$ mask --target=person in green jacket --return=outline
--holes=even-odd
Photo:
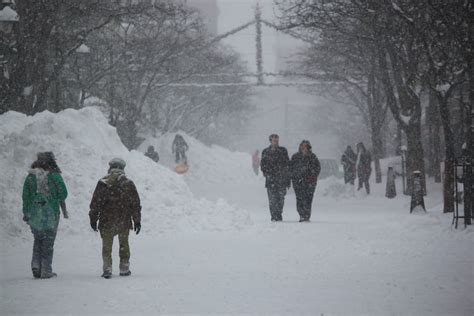
[[[68,218],[65,201],[67,194],[67,190],[62,177],[61,172],[56,163],[53,152],[42,152],[37,154],[37,159],[31,166],[29,173],[24,182],[22,198],[23,198],[23,219],[30,227],[34,237],[33,253],[31,265],[32,273],[35,278],[41,278],[45,279],[57,276],[52,270],[53,249],[60,217],[60,206],[62,210],[64,218]]]

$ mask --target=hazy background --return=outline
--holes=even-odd
[[[272,133],[279,133],[281,145],[286,146],[291,154],[295,152],[301,139],[309,139],[313,145],[314,152],[321,157],[339,157],[342,151],[341,147],[337,140],[324,124],[327,120],[327,111],[318,110],[322,107],[331,106],[328,101],[306,93],[295,87],[256,87],[253,102],[257,110],[247,125],[247,129],[239,135],[235,135],[234,142],[228,145],[235,149],[250,152],[268,146],[268,135]],[[222,34],[254,19],[256,0],[188,0],[189,4],[198,8],[202,12],[211,32]],[[304,43],[289,36],[263,26],[263,67],[265,72],[272,72],[285,71],[289,62],[298,60],[297,51],[304,47]],[[246,63],[249,72],[256,72],[255,25],[248,28],[223,40],[223,43],[232,47],[241,54],[242,58]],[[263,19],[274,23],[277,11],[272,0],[259,0]],[[291,78],[278,78],[266,77],[265,82],[284,81],[296,81]]]

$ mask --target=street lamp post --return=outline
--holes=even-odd
[[[80,88],[79,95],[80,93],[79,100],[79,108],[83,108],[86,97],[86,90],[84,87],[81,76],[81,66],[84,65],[84,62],[78,63],[78,57],[79,55],[79,59],[83,59],[85,61],[87,57],[90,53],[90,49],[86,44],[82,43],[76,50],[75,67],[78,72],[77,77],[78,75],[79,85],[79,90]]]
[[[7,35],[7,36],[11,34],[14,26],[17,21],[18,23],[18,16],[17,12],[10,7],[9,3],[2,3],[7,5],[0,10],[0,32],[2,36]]]
[[[0,51],[2,52],[0,55],[0,89],[4,89],[9,98],[12,94],[12,91],[8,91],[12,85],[9,84],[11,71],[10,67],[13,63],[13,60],[17,52],[15,45],[16,25],[19,19],[18,15],[14,9],[9,6],[12,5],[11,1],[3,0],[0,4]],[[6,105],[3,101],[0,110],[0,114],[11,108]]]

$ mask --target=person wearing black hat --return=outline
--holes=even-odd
[[[266,180],[265,183],[267,190],[269,202],[269,207],[272,221],[282,221],[282,217],[285,195],[291,184],[289,174],[289,156],[286,148],[279,146],[279,137],[276,133],[269,136],[270,146],[266,148],[262,151],[261,161],[260,164],[261,170]]]
[[[298,152],[293,155],[290,162],[290,169],[291,177],[296,196],[297,206],[297,210],[300,216],[300,222],[310,222],[312,203],[317,181],[321,169],[320,163],[316,155],[312,151],[311,143],[307,140],[303,140],[299,146]]]
[[[141,229],[141,207],[139,195],[133,181],[127,178],[124,171],[126,164],[121,158],[114,158],[109,163],[109,169],[108,174],[99,181],[94,192],[90,206],[90,210],[89,215],[91,228],[95,231],[99,230],[102,240],[103,274],[101,276],[107,279],[112,277],[112,248],[114,236],[118,235],[119,242],[120,272],[120,276],[129,276],[131,273],[129,267],[130,251],[128,239],[130,230],[134,229],[137,235]]]

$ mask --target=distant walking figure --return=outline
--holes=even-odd
[[[347,147],[341,158],[341,163],[343,167],[344,173],[344,179],[346,184],[349,183],[353,185],[354,185],[354,181],[356,177],[356,168],[357,156],[356,154],[351,147],[352,146],[347,146]]]
[[[68,218],[65,202],[68,193],[59,168],[56,163],[53,152],[43,152],[37,154],[37,159],[32,165],[28,175],[25,180],[23,188],[23,219],[30,227],[34,237],[33,254],[32,256],[31,267],[34,278],[40,278],[44,279],[58,276],[52,270],[52,265],[54,246],[60,215],[60,205],[63,210],[63,217]]]
[[[268,137],[271,145],[263,150],[260,164],[262,173],[266,179],[265,184],[268,195],[270,212],[272,221],[282,221],[282,214],[284,203],[285,195],[291,184],[291,180],[289,176],[289,157],[286,147],[279,147],[279,137],[277,134],[273,134]]]
[[[317,179],[321,170],[320,163],[316,155],[312,152],[312,148],[310,142],[304,139],[300,144],[298,152],[293,155],[290,162],[290,169],[291,177],[296,196],[297,204],[297,210],[300,216],[300,222],[306,222],[310,220],[313,197],[317,183]]]
[[[358,182],[359,180],[358,187],[358,191],[365,185],[366,190],[367,194],[370,194],[370,188],[369,179],[372,171],[371,164],[372,160],[370,152],[367,150],[362,142],[357,144],[357,168]]]
[[[260,166],[259,150],[256,150],[252,156],[252,167],[256,175],[258,175],[258,173]]]
[[[178,134],[177,133],[172,144],[172,151],[175,155],[175,162],[178,163],[182,161],[185,162],[187,161],[186,152],[189,148],[189,147],[184,139],[182,135]]]

